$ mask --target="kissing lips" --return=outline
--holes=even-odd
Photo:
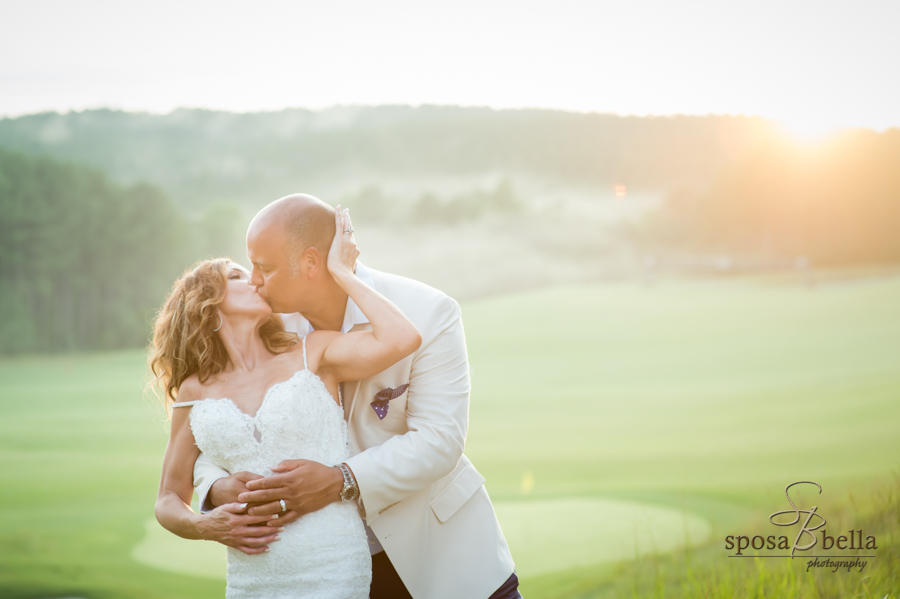
[[[260,292],[258,287],[254,288],[256,294],[267,304],[271,305],[269,298],[268,298],[261,292]]]

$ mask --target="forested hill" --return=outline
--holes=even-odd
[[[165,115],[99,110],[63,114],[47,113],[0,120],[0,146],[92,165],[121,183],[151,181],[165,189],[176,203],[191,208],[222,202],[254,206],[291,191],[308,188],[310,180],[354,180],[361,186],[382,181],[387,176],[430,176],[458,177],[483,173],[544,178],[575,185],[627,185],[632,189],[669,190],[674,188],[703,186],[729,161],[739,157],[755,141],[772,135],[775,126],[760,118],[721,116],[627,117],[545,110],[494,110],[485,108],[384,106],[380,107],[340,107],[319,111],[299,109],[247,114],[181,109]]]
[[[150,320],[161,303],[165,290],[199,249],[191,246],[187,222],[177,208],[157,188],[144,184],[126,187],[112,183],[100,172],[78,165],[63,164],[47,158],[26,156],[0,150],[0,354],[33,351],[52,351],[139,346],[146,343]]]
[[[847,131],[819,144],[799,144],[785,139],[768,120],[740,117],[623,117],[555,111],[433,107],[373,107],[244,114],[180,109],[165,116],[102,110],[63,114],[48,113],[0,120],[0,353],[137,346],[146,342],[150,319],[181,268],[202,257],[245,255],[244,231],[255,209],[281,195],[302,189],[350,206],[369,235],[369,253],[415,278],[448,272],[436,285],[459,280],[458,293],[485,294],[519,289],[520,280],[558,282],[565,273],[624,272],[628,253],[720,254],[815,265],[900,265],[900,131]],[[508,271],[507,262],[483,258],[512,251],[527,257],[528,272]],[[611,233],[606,213],[627,210],[644,218]],[[642,195],[667,198],[656,212],[635,212]],[[425,252],[405,238],[411,230],[428,232]],[[487,227],[500,218],[516,220],[499,233]],[[628,188],[621,198],[610,193],[612,184]],[[557,195],[537,199],[546,183]],[[585,233],[572,235],[570,214]]]

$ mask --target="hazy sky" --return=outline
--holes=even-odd
[[[182,106],[248,111],[341,104],[424,103],[553,108],[633,114],[712,113],[755,114],[782,119],[797,131],[815,133],[837,126],[900,127],[900,1],[691,0],[644,2],[491,0],[344,2],[258,1],[2,0],[0,7],[0,115],[105,106],[163,112]]]

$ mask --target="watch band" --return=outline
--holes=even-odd
[[[345,463],[341,463],[336,466],[341,470],[344,480],[344,486],[341,491],[340,495],[342,501],[346,503],[357,498],[359,493],[357,484],[352,472]]]

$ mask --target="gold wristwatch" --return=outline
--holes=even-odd
[[[344,485],[340,493],[340,495],[342,502],[347,503],[357,498],[359,494],[358,486],[354,477],[350,469],[345,463],[337,464],[337,466],[342,472],[344,480]]]

